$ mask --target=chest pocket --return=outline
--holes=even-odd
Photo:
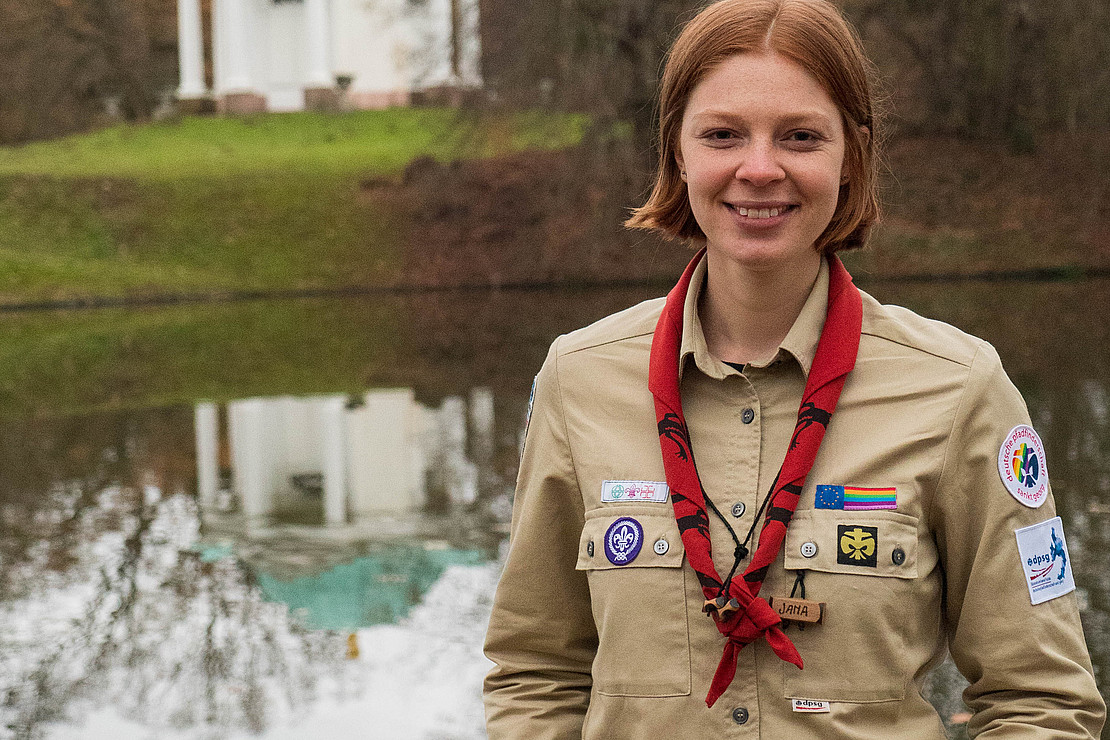
[[[827,603],[823,623],[800,631],[792,629],[788,633],[804,659],[804,671],[788,665],[784,670],[784,697],[847,702],[874,702],[903,700],[916,672],[943,638],[940,625],[940,581],[936,550],[928,533],[921,533],[918,517],[894,511],[798,510],[789,526],[784,545],[784,564],[787,571],[806,571],[807,598]]]
[[[684,550],[670,507],[652,506],[647,512],[644,505],[607,506],[588,512],[581,537],[576,568],[587,572],[594,620],[600,640],[592,669],[595,691],[604,695],[653,697],[689,695],[691,688],[690,651],[683,564]]]

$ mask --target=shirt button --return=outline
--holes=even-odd
[[[749,718],[749,711],[744,707],[738,707],[732,710],[732,718],[735,723],[739,725],[745,724]]]
[[[801,545],[800,550],[803,557],[808,558],[812,558],[817,554],[818,548],[815,542],[806,542]]]
[[[746,510],[745,503],[739,502],[732,506],[731,512],[734,517],[738,518],[742,517]]]
[[[899,566],[903,564],[906,556],[904,550],[900,547],[898,547],[893,550],[892,555],[892,561],[894,565]]]
[[[667,553],[669,549],[669,544],[665,538],[659,538],[654,544],[654,551],[659,555],[663,555]]]
[[[742,412],[741,420],[745,424],[751,424],[755,417],[755,411],[751,408],[745,408]]]
[[[588,556],[592,557],[594,554],[594,543],[592,541],[588,542],[586,549]]]

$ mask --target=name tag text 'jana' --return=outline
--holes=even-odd
[[[767,602],[784,621],[791,621],[816,624],[822,621],[826,603],[794,598],[770,597]]]

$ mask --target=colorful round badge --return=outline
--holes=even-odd
[[[643,529],[638,521],[630,517],[622,517],[613,522],[608,529],[605,536],[605,555],[612,564],[620,566],[626,565],[632,562],[640,552],[643,542]]]
[[[1041,440],[1033,428],[1027,425],[1020,425],[1013,428],[1006,437],[1000,448],[998,459],[999,474],[1007,490],[1014,498],[1027,507],[1038,509],[1048,497],[1048,475],[1044,448]]]

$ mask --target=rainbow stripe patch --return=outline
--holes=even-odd
[[[816,490],[815,503],[815,509],[838,509],[854,511],[868,510],[897,509],[896,487],[872,488],[832,485],[818,485]]]

